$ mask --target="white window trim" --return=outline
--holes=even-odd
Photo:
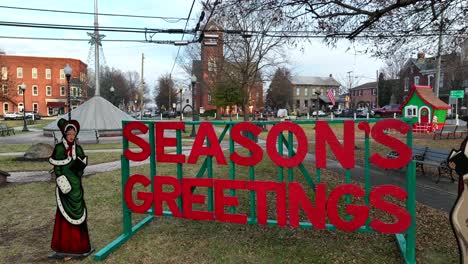
[[[45,78],[49,80],[51,79],[51,69],[49,68],[48,67],[45,71]]]
[[[39,108],[39,104],[37,103],[33,103],[33,105],[32,110],[33,112],[35,107],[33,106],[38,106],[36,108],[38,113],[39,111],[38,112]]]
[[[304,93],[305,93],[304,96],[308,96],[308,88],[305,88]]]
[[[66,91],[65,86],[60,86],[60,96],[66,96]],[[62,92],[63,90],[63,94]]]
[[[32,68],[32,79],[37,79],[38,73],[37,68]]]
[[[20,85],[18,85],[17,88],[18,89],[17,92],[18,95],[23,95],[23,90],[22,90]]]
[[[8,68],[6,66],[2,66],[1,69],[1,76],[2,74],[1,79],[3,80],[7,80],[8,78]]]
[[[413,117],[417,117],[418,115],[418,107],[414,105],[409,105],[405,107],[405,113],[404,111],[405,117],[409,117],[409,118]],[[411,113],[413,114],[409,115],[408,114],[408,110],[410,110],[411,108]]]
[[[46,96],[52,96],[52,86],[46,86]],[[48,87],[50,87],[50,95],[48,92]]]
[[[409,89],[409,77],[405,77],[404,82],[404,91],[408,91]]]
[[[9,112],[9,103],[8,102],[4,102],[3,104],[3,108],[2,109],[4,113]],[[7,106],[7,108],[5,111],[5,106]]]
[[[414,76],[414,83],[415,85],[419,85],[420,77],[418,76]]]
[[[38,85],[33,85],[31,89],[32,89],[32,95],[34,96],[38,96],[38,93],[39,89]],[[36,87],[36,93],[34,93],[34,87]]]
[[[63,79],[61,80],[65,79],[65,76],[64,69],[60,69],[60,79]]]
[[[18,111],[21,112],[22,112],[22,111],[24,108],[24,104],[22,103],[18,103]]]
[[[430,108],[426,106],[423,106],[419,108],[418,113],[418,123],[421,123],[421,113],[423,109],[427,109],[428,111],[428,121],[431,122],[432,122],[432,119],[430,118],[432,115],[431,110]]]
[[[299,96],[300,94],[300,88],[296,88],[296,96]]]
[[[23,68],[21,67],[17,67],[17,78],[23,78]]]

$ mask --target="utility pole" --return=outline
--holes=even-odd
[[[352,88],[351,85],[352,85],[351,76],[352,71],[349,71],[347,72],[348,76],[348,94],[349,92],[351,96],[350,89]],[[354,103],[352,103],[352,104],[354,108]],[[351,102],[353,101],[351,98]]]
[[[440,81],[441,61],[442,38],[443,26],[443,20],[444,14],[442,9],[441,13],[439,29],[438,47],[437,54],[436,74],[435,80],[434,91],[437,98],[439,98]]]
[[[141,69],[141,73],[140,90],[140,120],[141,120],[143,115],[144,99],[144,53],[142,53]]]

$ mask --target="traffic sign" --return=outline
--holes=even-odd
[[[464,91],[462,90],[451,90],[450,93],[450,97],[455,98],[464,98]]]

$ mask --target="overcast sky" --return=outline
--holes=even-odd
[[[353,48],[345,41],[340,42],[337,48],[331,48],[324,46],[319,40],[299,45],[302,49],[290,49],[288,56],[289,66],[292,70],[293,74],[311,76],[327,76],[331,73],[339,82],[347,82],[347,72],[351,71],[355,81],[362,83],[376,80],[376,71],[381,67],[382,62],[367,55],[356,54]],[[178,50],[177,46],[146,43],[120,42],[103,41],[104,55],[108,66],[125,71],[141,71],[141,54],[145,53],[145,65],[144,76],[151,89],[160,75],[170,73]],[[94,12],[94,0],[73,1],[69,0],[43,0],[39,1],[23,0],[3,0],[0,5],[1,20],[10,22],[36,23],[69,25],[92,26],[94,22],[94,16],[83,14],[69,14],[13,9],[4,7],[19,7],[86,12]],[[88,64],[90,44],[85,41],[65,41],[14,39],[0,38],[0,48],[8,54],[21,55],[77,58]],[[187,18],[193,0],[173,0],[169,1],[155,0],[125,1],[101,1],[99,3],[99,13],[173,17]],[[166,21],[154,18],[133,18],[113,16],[99,16],[99,26],[116,27],[149,28],[184,28],[186,20],[178,21]],[[0,26],[0,36],[62,38],[88,39],[87,31],[47,29],[20,27]],[[127,33],[100,32],[106,35],[105,40],[120,39],[145,40],[144,33]],[[197,21],[201,8],[197,0],[189,22],[188,29],[193,28]],[[172,74],[176,79],[189,83],[188,78],[177,65]],[[154,40],[169,40],[180,39],[182,35],[156,34]],[[179,51],[182,56],[184,47]],[[185,37],[191,40],[191,34]]]

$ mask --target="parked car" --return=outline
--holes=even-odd
[[[277,114],[277,118],[284,118],[288,116],[288,114],[287,109],[278,109]]]
[[[370,112],[367,108],[363,108],[361,109],[357,109],[356,112],[356,117],[362,117],[366,118],[369,114],[369,117],[372,117],[374,114],[375,113],[371,110]]]
[[[143,117],[151,117],[151,111],[149,110],[145,110],[143,114]]]
[[[40,120],[41,118],[41,117],[37,112],[31,111],[26,111],[25,116],[26,114],[26,119],[33,119],[34,116],[34,120]]]
[[[326,116],[327,114],[321,110],[318,111],[318,116]],[[312,116],[316,116],[317,115],[317,111],[313,111]]]
[[[386,105],[380,108],[377,108],[373,109],[374,115],[374,117],[393,116],[394,114],[401,115],[400,105],[398,104],[394,104],[390,105]]]
[[[23,116],[16,112],[8,112],[4,114],[4,119],[7,120],[15,120],[23,118],[21,117]]]
[[[162,113],[162,117],[171,118],[175,118],[177,115],[175,111],[166,111]]]
[[[352,109],[342,109],[340,113],[338,114],[334,114],[338,117],[354,117],[354,112],[356,112]]]

